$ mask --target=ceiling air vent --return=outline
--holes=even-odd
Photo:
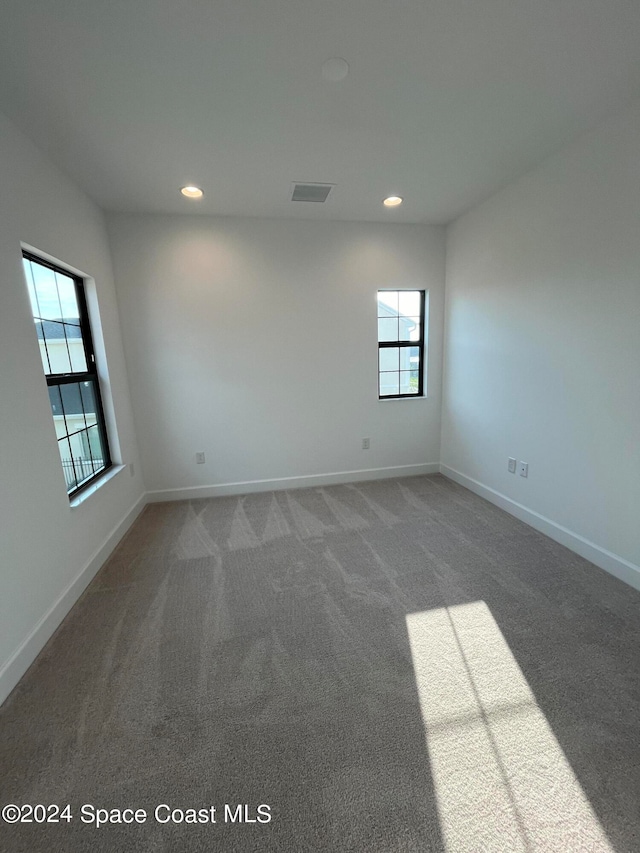
[[[292,201],[311,202],[315,202],[324,203],[334,185],[332,184],[306,183],[295,183],[293,188]]]

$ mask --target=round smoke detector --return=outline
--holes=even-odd
[[[338,82],[344,79],[347,75],[349,71],[349,64],[342,58],[337,57],[335,58],[331,58],[325,61],[322,66],[322,77],[326,80],[332,82]]]

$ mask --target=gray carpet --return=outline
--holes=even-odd
[[[359,851],[375,853],[402,851],[581,851],[640,851],[640,594],[442,476],[435,476],[148,506],[0,712],[0,804],[71,804],[71,822],[0,825],[2,851]],[[80,819],[82,806],[146,809],[146,823],[94,825]],[[215,805],[215,823],[157,822],[153,811],[160,803],[202,820]],[[239,823],[238,803],[249,818],[272,816],[270,822]]]

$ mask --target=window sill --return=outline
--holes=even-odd
[[[414,396],[398,397],[390,397],[378,398],[378,402],[400,402],[420,400],[424,400],[428,399],[427,395],[412,395]]]
[[[112,479],[126,467],[123,463],[111,467],[104,475],[100,477],[83,491],[72,499],[69,503],[70,508],[76,508],[82,504],[100,488],[105,484]]]

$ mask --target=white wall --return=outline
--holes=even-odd
[[[131,476],[126,468],[75,509],[69,505],[57,448],[56,435],[22,268],[21,241],[91,275],[96,280],[89,290],[90,309],[99,310],[104,336],[96,335],[96,349],[106,349],[109,375],[102,377],[111,389],[114,404],[108,416],[117,420],[119,443],[115,445],[116,456],[127,462],[136,460],[136,448],[108,246],[101,212],[63,176],[0,114],[0,360],[0,702],[8,694],[131,520],[131,513],[144,492],[141,475]]]
[[[444,229],[421,226],[222,218],[118,215],[108,219],[124,338],[145,477],[152,498],[220,493],[220,485],[244,483],[239,490],[288,484],[290,478],[338,473],[344,479],[357,479],[353,473],[375,468],[377,473],[417,473],[439,463],[441,349],[444,273]],[[430,295],[428,399],[379,402],[377,398],[376,290],[385,287],[427,288]],[[206,465],[195,465],[195,451],[206,451]],[[361,450],[362,437],[371,437],[371,449]],[[200,492],[178,493],[172,490],[197,488]]]
[[[579,536],[598,547],[582,549],[590,558],[638,585],[640,578],[632,569],[640,564],[640,101],[457,221],[447,232],[447,300],[442,455],[443,464],[463,474],[466,485],[486,487],[542,516],[540,527],[563,538],[559,525],[577,536],[569,544],[582,547]],[[529,462],[529,479],[507,473],[508,455]],[[528,521],[536,523],[535,515],[524,513]]]

